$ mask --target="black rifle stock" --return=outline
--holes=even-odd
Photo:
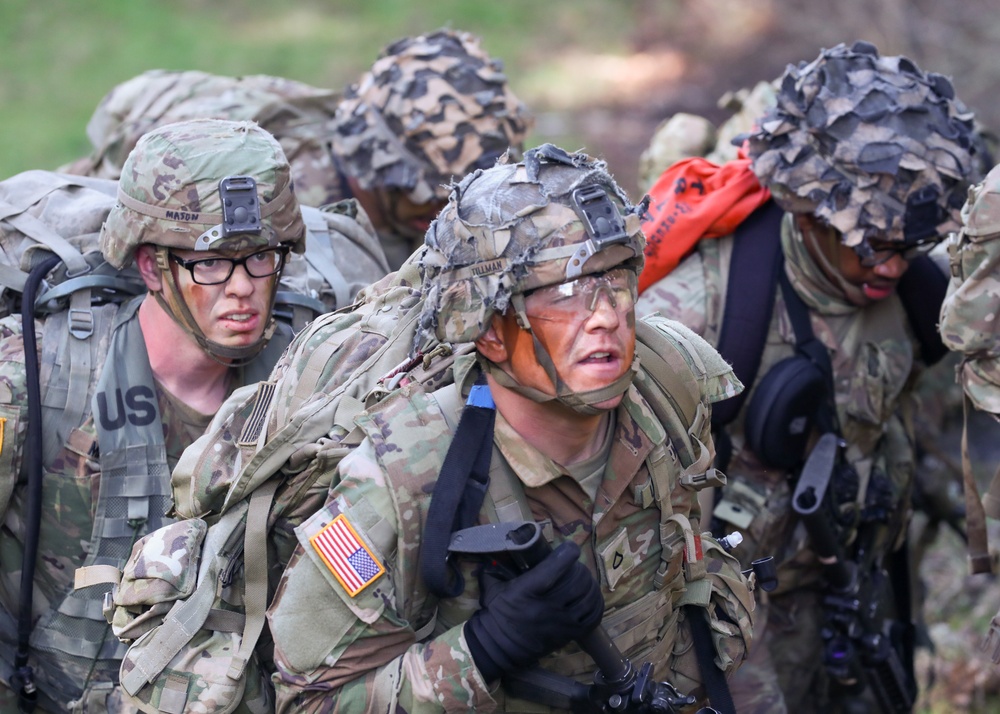
[[[792,499],[793,508],[802,520],[810,537],[812,547],[823,565],[828,587],[823,599],[826,625],[823,631],[825,642],[824,662],[830,675],[849,691],[860,692],[867,684],[883,712],[901,714],[911,713],[916,694],[893,640],[892,621],[884,612],[884,596],[889,589],[888,575],[883,567],[864,558],[853,560],[846,556],[839,537],[840,530],[831,496],[831,482],[835,475],[841,444],[837,434],[829,433],[821,437],[806,461]]]
[[[651,679],[652,663],[646,662],[637,671],[629,659],[622,654],[604,628],[598,625],[595,629],[576,638],[577,643],[595,662],[597,669],[592,686],[585,685],[568,677],[537,668],[533,668],[505,674],[503,680],[506,691],[517,697],[582,714],[606,713],[671,714],[695,702],[693,697],[683,695],[668,682],[656,682]],[[504,556],[514,568],[511,577],[532,567],[543,560],[551,550],[538,524],[530,522],[481,525],[461,530],[453,534],[449,552],[492,557]],[[697,714],[713,714],[714,709],[702,707]]]

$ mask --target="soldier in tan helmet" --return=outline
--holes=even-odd
[[[916,690],[908,658],[913,641],[905,539],[914,480],[913,383],[923,366],[944,353],[935,324],[946,278],[926,254],[959,224],[959,211],[977,166],[973,119],[945,77],[923,71],[905,57],[882,56],[870,43],[824,49],[815,60],[789,67],[778,82],[774,106],[758,119],[739,158],[715,170],[695,161],[701,172],[693,182],[679,163],[667,170],[670,201],[653,195],[655,217],[644,225],[653,252],[670,245],[681,263],[667,273],[643,275],[646,287],[636,305],[640,314],[658,312],[681,321],[716,345],[748,387],[745,401],[715,409],[717,444],[728,444],[727,483],[713,498],[712,531],[719,536],[739,530],[745,539],[737,553],[744,562],[768,554],[778,560],[778,587],[769,597],[762,640],[730,683],[739,712],[850,711],[910,711]],[[757,366],[748,368],[741,347],[757,338]],[[767,276],[751,290],[731,277],[741,273]],[[752,320],[744,310],[761,297],[766,301]],[[689,216],[699,216],[698,230],[685,234]]]
[[[289,251],[302,251],[305,229],[285,156],[276,139],[252,122],[198,120],[160,127],[143,136],[126,161],[118,187],[118,201],[102,227],[101,247],[105,260],[119,268],[134,263],[149,292],[122,304],[93,306],[90,337],[72,328],[80,306],[51,315],[36,324],[40,368],[29,366],[19,315],[0,321],[0,519],[0,711],[93,712],[133,711],[122,700],[116,683],[124,647],[112,635],[102,613],[108,568],[122,567],[137,539],[167,522],[171,501],[170,472],[184,449],[200,435],[229,393],[266,377],[292,335],[289,328],[277,325],[271,314],[278,282]],[[25,444],[32,376],[40,376],[42,440],[40,454]],[[40,486],[39,513],[33,515],[32,492]],[[30,646],[18,636],[30,633]]]

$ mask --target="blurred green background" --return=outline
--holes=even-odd
[[[54,169],[90,152],[84,128],[97,103],[116,84],[152,68],[198,69],[218,74],[272,74],[340,90],[370,66],[383,46],[402,36],[447,26],[479,34],[487,51],[504,60],[513,88],[537,116],[529,144],[551,141],[605,157],[622,185],[634,192],[637,161],[658,123],[674,111],[694,111],[719,122],[726,114],[716,103],[723,93],[779,76],[787,63],[815,57],[820,48],[863,37],[890,54],[908,54],[925,68],[953,76],[959,93],[992,127],[1000,123],[1000,64],[991,60],[1000,38],[999,0],[965,0],[958,4],[932,0],[839,0],[836,14],[825,4],[804,0],[512,0],[485,3],[462,0],[287,0],[278,4],[261,0],[2,0],[0,16],[0,177],[31,168]]]
[[[5,0],[0,6],[0,169],[5,176],[30,168],[53,168],[89,152],[84,126],[98,102],[114,85],[151,68],[198,69],[218,74],[267,74],[285,76],[319,86],[341,89],[371,65],[381,47],[400,37],[445,26],[476,32],[492,55],[504,59],[515,87],[530,87],[546,58],[570,46],[599,47],[606,52],[627,53],[630,18],[616,3],[587,0],[570,3],[541,3],[525,0],[484,3],[450,0],[420,3],[403,0],[376,0],[369,2],[293,2],[177,0],[171,2],[102,0]]]

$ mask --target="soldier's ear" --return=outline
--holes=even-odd
[[[496,364],[500,364],[508,360],[509,354],[504,338],[504,332],[502,322],[503,318],[498,315],[494,315],[487,330],[475,342],[477,351],[487,359]]]
[[[158,292],[163,289],[162,278],[157,262],[156,255],[156,248],[148,244],[143,244],[136,249],[135,260],[136,266],[140,274],[148,289],[152,292]]]

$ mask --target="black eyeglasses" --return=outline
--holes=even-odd
[[[194,283],[202,285],[214,285],[224,283],[230,279],[236,267],[241,264],[251,278],[262,278],[273,275],[281,270],[290,249],[286,244],[264,249],[240,258],[215,257],[202,259],[184,259],[170,252],[168,257],[190,272]]]
[[[937,245],[937,241],[928,241],[922,243],[889,247],[885,246],[870,246],[871,252],[866,255],[859,255],[861,265],[869,268],[877,266],[887,262],[895,256],[900,255],[905,261],[909,262],[920,255],[928,253]]]

